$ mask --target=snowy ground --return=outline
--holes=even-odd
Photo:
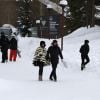
[[[58,80],[57,82],[53,82],[49,81],[49,75],[51,71],[51,66],[48,66],[44,68],[44,72],[43,77],[44,81],[40,82],[38,80],[38,66],[37,68],[32,65],[32,60],[34,53],[35,49],[38,47],[39,43],[41,40],[45,40],[48,48],[52,40],[41,39],[35,38],[20,38],[19,36],[19,48],[21,49],[21,53],[22,57],[21,58],[17,58],[17,62],[9,62],[4,64],[0,63],[0,100],[100,100],[100,50],[100,27],[96,26],[96,27],[91,29],[81,28],[77,30],[70,35],[66,37],[64,37],[64,49],[63,53],[64,57],[64,62],[65,60],[67,64],[67,68],[66,69],[60,60],[57,71]],[[81,64],[79,49],[82,44],[83,44],[85,38],[90,40],[90,52],[89,54],[91,61],[87,66],[87,68],[83,71],[80,70],[80,62]],[[60,39],[59,41],[58,39],[59,43],[60,45]],[[1,56],[1,52],[0,55]],[[0,58],[1,61],[1,57]]]

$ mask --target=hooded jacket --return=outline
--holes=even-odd
[[[58,63],[59,57],[59,55],[62,60],[63,58],[62,53],[59,47],[60,46],[55,46],[53,45],[48,48],[48,49],[46,58],[51,60],[51,63]]]

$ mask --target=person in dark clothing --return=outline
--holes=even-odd
[[[1,35],[0,43],[2,55],[2,61],[0,62],[4,63],[7,62],[8,58],[8,54],[9,42],[8,38],[4,35],[4,32],[2,32]]]
[[[81,64],[81,70],[82,70],[86,67],[84,66],[90,62],[90,60],[88,54],[90,50],[89,47],[88,43],[89,45],[89,40],[85,40],[84,43],[85,44],[81,46],[80,50],[82,63]]]
[[[11,61],[13,61],[11,60],[16,61],[17,53],[17,40],[14,35],[13,37],[12,35],[12,39],[10,41],[10,56],[9,60]]]
[[[62,53],[58,45],[57,40],[53,40],[52,44],[53,45],[49,47],[47,51],[47,55],[46,58],[47,60],[50,59],[52,66],[52,71],[49,78],[51,80],[57,81],[56,70],[57,66],[59,62],[59,56],[60,56],[62,60],[63,58]]]

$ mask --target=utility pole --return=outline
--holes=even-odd
[[[41,24],[43,13],[42,11],[43,9],[42,3],[40,3],[40,18],[41,16],[40,21],[40,37],[42,37],[42,28]]]
[[[64,9],[67,5],[68,4],[66,0],[60,0],[59,4],[62,8],[62,12],[61,16],[60,25],[61,29],[60,27],[61,37],[61,51],[63,51],[63,42],[64,30],[64,26],[63,28],[64,24]]]
[[[40,16],[44,15],[42,13],[42,3],[40,3]]]

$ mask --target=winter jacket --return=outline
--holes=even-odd
[[[10,41],[10,49],[13,50],[17,50],[17,40],[14,38],[13,37]]]
[[[50,46],[48,49],[46,58],[49,59],[50,59],[51,63],[58,63],[59,59],[59,55],[60,56],[62,60],[63,58],[60,48],[57,46]]]
[[[8,38],[7,38],[4,36],[2,36],[0,40],[0,42],[1,52],[6,52],[8,50],[9,46],[9,42]]]
[[[46,65],[48,64],[48,62],[46,59],[46,56],[47,52],[45,48],[39,47],[38,47],[35,52],[35,53],[34,57],[33,62],[36,61],[43,62],[45,66]]]
[[[87,55],[89,52],[89,45],[87,44],[83,44],[85,45],[82,45],[80,49],[80,53],[83,55]]]

